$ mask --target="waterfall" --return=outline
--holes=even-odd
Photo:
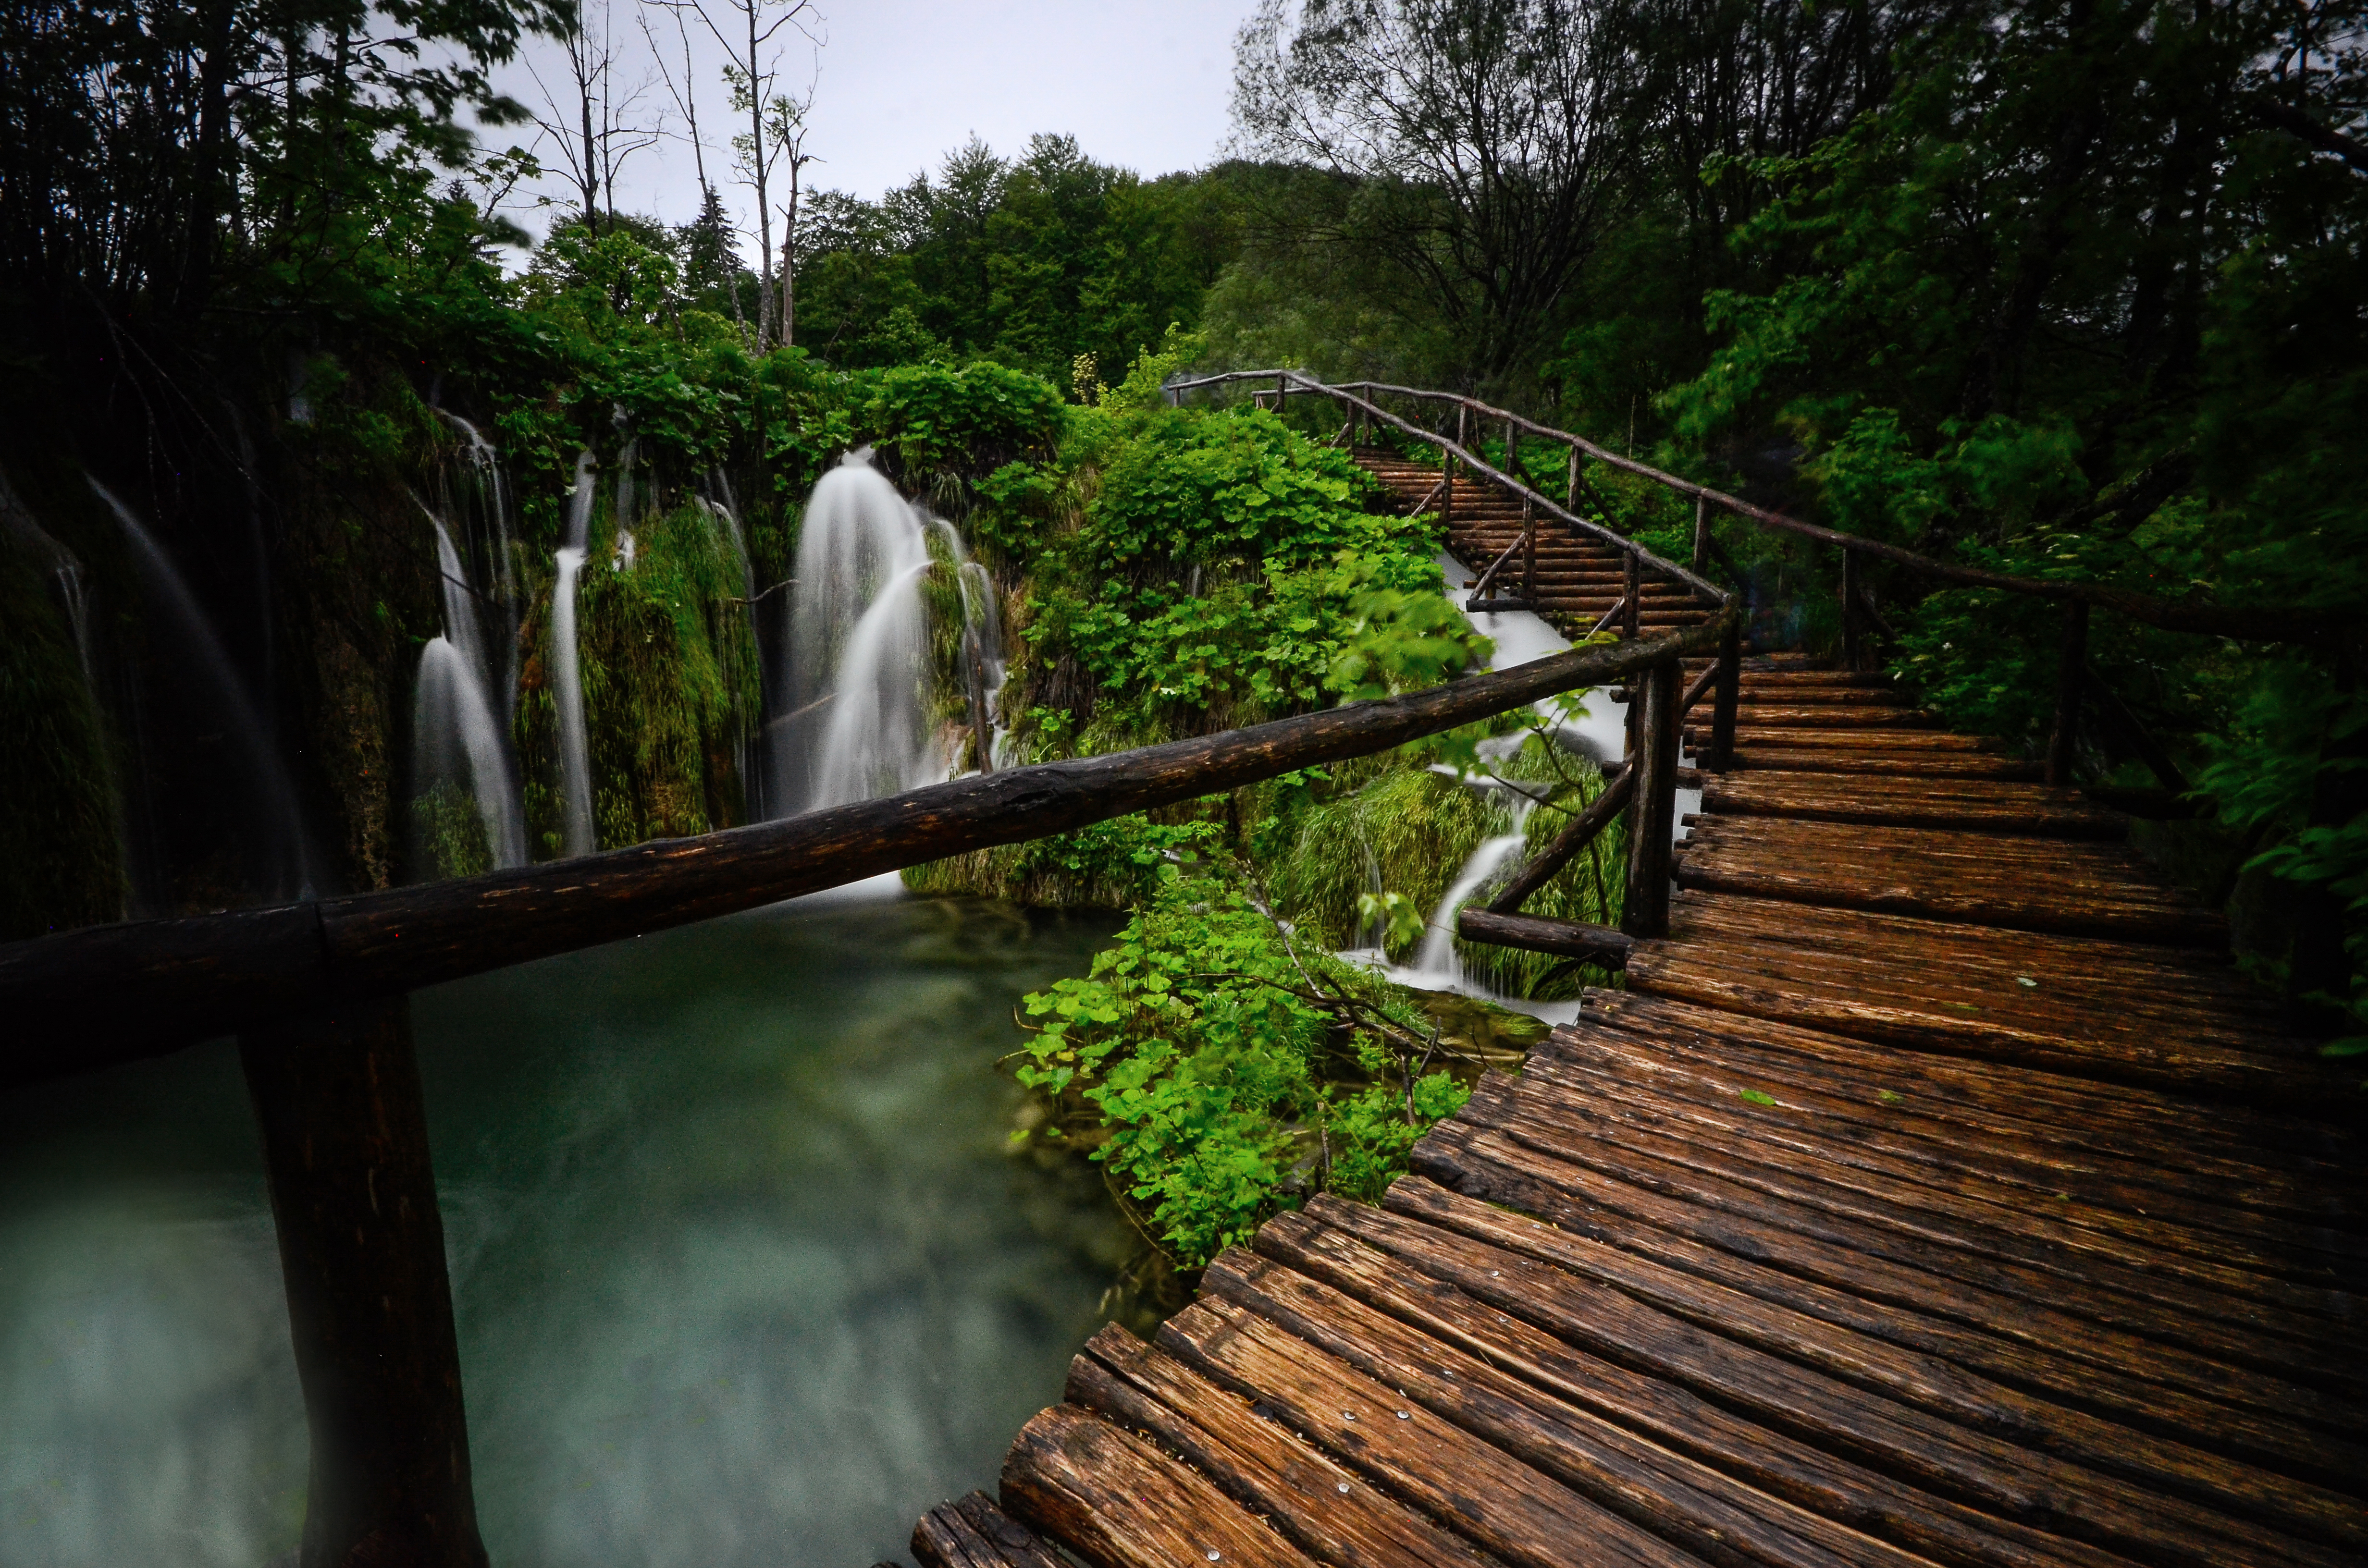
[[[89,486],[112,511],[125,533],[141,573],[180,638],[187,668],[219,704],[228,733],[235,735],[258,804],[268,814],[273,863],[265,892],[277,896],[313,897],[316,884],[293,784],[273,746],[258,707],[195,596],[167,553],[124,503],[93,477]]]
[[[636,542],[632,530],[635,518],[636,493],[634,476],[638,442],[636,437],[627,440],[620,456],[616,480],[614,503],[616,531],[615,554],[612,560],[612,570],[632,570],[636,555]]]
[[[569,858],[587,854],[595,848],[585,710],[577,645],[575,597],[578,575],[586,557],[581,548],[563,548],[555,553],[558,576],[554,589],[552,640],[563,785],[564,851]]]
[[[443,522],[429,512],[438,548],[444,632],[424,650],[415,688],[415,739],[419,781],[424,786],[443,784],[464,790],[475,799],[492,864],[498,869],[527,864],[523,810],[504,738],[507,726],[496,715],[491,696],[492,681],[479,623],[480,608],[466,578],[466,565]]]
[[[474,798],[493,866],[507,868],[526,864],[524,827],[518,800],[509,784],[508,762],[498,724],[482,686],[479,672],[451,641],[442,635],[430,640],[422,653],[415,697],[416,762],[420,782],[464,789]]]
[[[811,809],[891,794],[944,777],[946,763],[928,731],[925,702],[929,651],[920,580],[932,565],[925,520],[870,463],[870,448],[849,453],[817,483],[808,502],[800,538],[784,680],[787,712],[771,726],[779,802],[792,809]]]
[[[577,642],[576,597],[580,571],[586,560],[596,474],[595,456],[587,449],[579,453],[568,514],[565,543],[555,554],[557,575],[552,597],[552,675],[557,712],[562,789],[564,853],[570,857],[591,853],[595,846],[585,707]]]
[[[1002,752],[1007,732],[997,720],[996,710],[1006,674],[996,585],[984,565],[969,558],[956,528],[940,519],[932,519],[932,526],[944,545],[955,571],[963,615],[962,658],[965,690],[979,772],[989,772],[1007,763]]]
[[[1525,845],[1524,828],[1531,802],[1516,793],[1509,832],[1485,839],[1473,853],[1432,914],[1412,968],[1436,984],[1450,989],[1460,987],[1465,977],[1453,946],[1458,911]]]

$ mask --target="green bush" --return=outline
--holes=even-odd
[[[1179,1266],[1199,1268],[1226,1246],[1246,1244],[1259,1222],[1320,1190],[1372,1202],[1404,1169],[1408,1150],[1432,1122],[1460,1107],[1470,1092],[1447,1068],[1437,1026],[1384,985],[1278,924],[1243,888],[1221,878],[1170,876],[1083,979],[1067,979],[1025,999],[1029,1017],[1042,1020],[1024,1051],[1019,1078],[1068,1112],[1034,1135],[1064,1142],[1082,1135],[1144,1228]]]

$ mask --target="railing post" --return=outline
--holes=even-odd
[[[1709,553],[1709,526],[1706,498],[1698,494],[1691,565],[1691,569],[1699,574],[1705,570]]]
[[[2078,719],[2087,663],[2086,645],[2089,608],[2086,600],[2073,600],[2066,606],[2056,689],[2055,713],[2045,761],[2045,783],[2061,788],[2071,783]]]
[[[1674,656],[1632,678],[1633,700],[1642,710],[1629,760],[1636,779],[1634,795],[1629,807],[1630,827],[1622,930],[1634,937],[1655,937],[1667,934],[1675,822],[1675,794],[1682,696],[1682,670]]]
[[[1454,467],[1454,457],[1452,449],[1441,449],[1442,472],[1440,485],[1440,518],[1443,526],[1452,524]],[[1461,444],[1461,420],[1459,416],[1458,446]]]
[[[1623,552],[1623,574],[1622,638],[1632,643],[1639,637],[1641,631],[1641,573],[1638,558],[1633,549]]]
[[[1288,385],[1288,378],[1286,373],[1278,371],[1275,389],[1273,409],[1279,417],[1284,413],[1285,402]]]
[[[1536,571],[1536,525],[1533,498],[1525,494],[1522,502],[1523,597],[1534,606],[1537,599]]]
[[[1843,550],[1840,598],[1842,623],[1841,664],[1846,671],[1856,672],[1860,667],[1861,637],[1860,628],[1861,619],[1859,602],[1859,565],[1856,551],[1845,546]]]
[[[1567,463],[1565,510],[1576,514],[1578,484],[1579,449],[1574,444],[1569,448]]]
[[[1713,736],[1707,761],[1709,770],[1722,773],[1733,769],[1736,728],[1739,698],[1741,621],[1740,615],[1723,635],[1719,647],[1717,679],[1714,687]]]
[[[406,996],[302,1013],[242,1035],[241,1060],[259,1127],[311,1446],[302,1568],[380,1561],[446,1568],[483,1568],[487,1560],[476,1527],[456,1335]]]
[[[1522,477],[1518,462],[1516,426],[1512,418],[1508,417],[1505,423],[1505,461],[1504,470],[1507,474],[1519,482]]]

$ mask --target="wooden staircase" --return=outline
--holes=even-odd
[[[1541,612],[1565,632],[1585,633],[1621,600],[1625,580],[1624,557],[1612,547],[1576,536],[1565,524],[1542,517],[1537,536],[1535,598]],[[1486,482],[1459,474],[1450,505],[1450,551],[1471,570],[1472,578],[1450,587],[1472,586],[1491,562],[1520,538],[1523,506],[1520,498]],[[1438,510],[1439,467],[1414,463],[1381,449],[1360,448],[1352,454],[1359,465],[1383,482],[1408,509]],[[1680,585],[1646,577],[1642,585],[1639,629],[1645,633],[1699,624],[1714,611]],[[1495,585],[1497,597],[1515,597],[1522,592],[1519,557],[1515,557]]]

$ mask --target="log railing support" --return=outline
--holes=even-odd
[[[243,1034],[240,1056],[259,1127],[310,1439],[309,1477],[302,1568],[386,1562],[436,1568],[483,1568],[487,1560],[476,1527],[455,1326],[406,996],[398,995],[296,1014]]]
[[[1545,884],[1573,857],[1587,846],[1628,805],[1635,791],[1636,769],[1625,768],[1595,800],[1585,806],[1548,844],[1519,869],[1499,893],[1485,906],[1491,912],[1506,915],[1517,914],[1521,904]]]
[[[2066,605],[2056,688],[2055,713],[2046,756],[2044,778],[2049,786],[2064,787],[2071,782],[2087,659],[2086,649],[2089,605],[2078,599]]]
[[[1536,576],[1536,522],[1533,501],[1526,494],[1523,498],[1520,545],[1522,555],[1522,592],[1524,597],[1534,603],[1538,597]]]
[[[1565,507],[1565,511],[1575,511],[1577,506],[1579,483],[1579,465],[1580,454],[1577,446],[1572,445],[1568,451]]]
[[[1845,547],[1843,551],[1840,596],[1841,623],[1841,665],[1846,671],[1856,672],[1861,668],[1861,642],[1859,576],[1860,567],[1857,552]]]
[[[1667,934],[1675,821],[1675,790],[1681,716],[1681,666],[1669,660],[1641,673],[1632,686],[1643,700],[1632,705],[1635,733],[1629,773],[1636,781],[1629,810],[1630,831],[1622,929],[1633,937],[1654,937]]]
[[[1708,562],[1710,540],[1707,499],[1698,495],[1691,566],[1697,575],[1705,571]]]
[[[1712,742],[1702,764],[1708,771],[1725,773],[1734,768],[1735,734],[1739,699],[1741,627],[1739,620],[1727,628],[1719,643],[1713,699]]]

